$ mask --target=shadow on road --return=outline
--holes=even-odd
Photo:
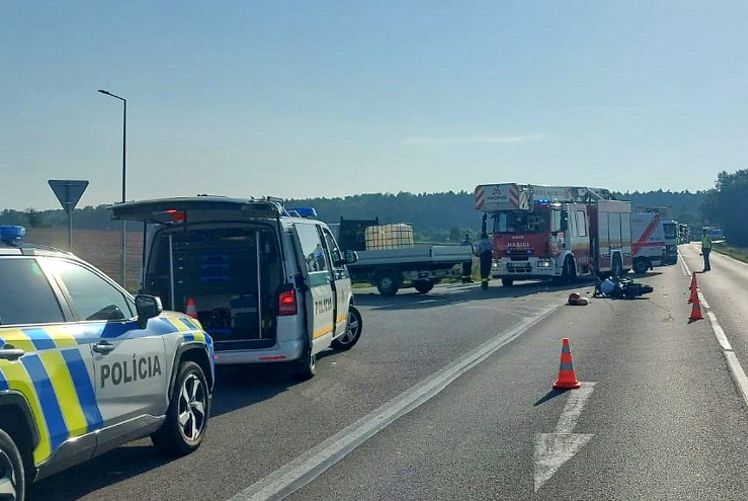
[[[595,284],[592,279],[585,278],[573,284],[560,284],[544,281],[532,281],[522,282],[510,287],[500,286],[494,281],[488,290],[482,290],[479,284],[471,285],[443,285],[435,287],[429,294],[420,294],[411,289],[407,289],[392,297],[385,297],[373,292],[357,293],[355,297],[355,304],[363,306],[367,306],[379,311],[400,310],[418,310],[465,302],[525,297],[538,294],[565,291],[581,291],[588,288],[587,292],[591,295]]]
[[[536,406],[541,405],[549,401],[558,396],[571,390],[552,389],[532,405]]]
[[[30,487],[28,499],[32,501],[53,499],[63,501],[71,501],[92,493],[98,490],[158,468],[169,463],[175,459],[162,456],[149,441],[141,440],[123,446],[87,462],[42,480]],[[249,367],[217,367],[216,385],[211,410],[211,418],[272,398],[299,382],[293,378],[289,365],[279,364],[275,366]],[[319,358],[337,353],[329,350],[319,354]]]
[[[51,500],[62,501],[72,501],[103,488],[157,468],[171,462],[175,458],[167,458],[160,454],[150,443],[138,442],[115,449],[97,458],[40,481],[30,487],[27,498],[31,501]]]

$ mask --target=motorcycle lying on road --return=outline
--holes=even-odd
[[[611,276],[604,279],[597,278],[595,286],[595,291],[592,297],[598,297],[618,299],[634,299],[649,293],[653,292],[653,287],[642,283],[636,282],[632,279]]]

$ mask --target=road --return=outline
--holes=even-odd
[[[295,383],[281,371],[239,370],[221,372],[208,435],[201,449],[187,457],[164,462],[144,439],[34,485],[30,499],[232,499],[250,499],[251,493],[285,485],[290,499],[744,499],[748,498],[748,408],[728,362],[748,367],[748,327],[740,314],[748,311],[748,266],[714,255],[710,272],[697,277],[713,318],[690,323],[687,287],[690,279],[680,265],[662,268],[641,279],[656,289],[645,299],[624,302],[596,298],[586,307],[562,306],[570,289],[531,283],[505,288],[494,283],[487,293],[473,286],[442,285],[426,296],[406,292],[389,299],[364,291],[356,297],[364,319],[364,337],[351,352],[325,354],[318,366],[319,375],[309,382]],[[568,337],[582,389],[562,392],[550,389],[558,370],[562,337]],[[697,248],[682,245],[683,260],[689,269],[701,270]],[[729,351],[718,341],[713,325],[718,325],[731,347]],[[582,283],[574,289],[591,294],[592,285]]]

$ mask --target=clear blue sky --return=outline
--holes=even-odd
[[[711,188],[718,171],[744,168],[748,149],[748,2],[392,1],[143,2],[139,1],[41,2],[5,0],[0,3],[0,208],[54,207],[57,203],[45,182],[50,178],[88,178],[92,183],[81,204],[95,204],[117,200],[120,191],[121,103],[95,92],[103,87],[128,98],[128,199],[207,193],[238,195],[261,194],[295,197],[373,192],[471,190],[477,183],[503,181],[606,186],[618,190]]]

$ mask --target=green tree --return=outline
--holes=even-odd
[[[745,221],[748,210],[748,168],[734,173],[723,172],[719,173],[715,188],[707,193],[702,207],[702,211],[708,223],[721,226],[729,243],[748,248],[748,225]]]

